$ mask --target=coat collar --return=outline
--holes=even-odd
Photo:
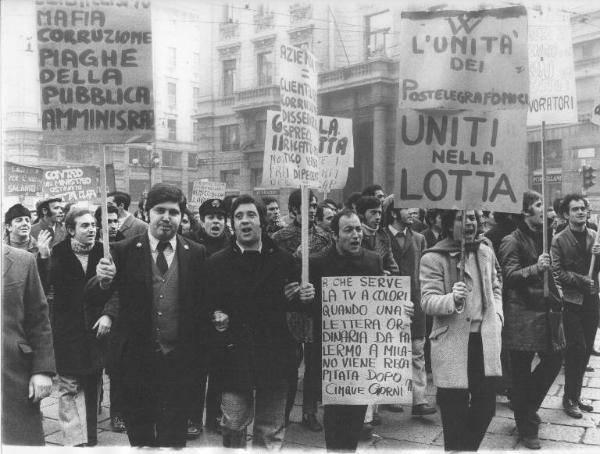
[[[12,250],[12,248],[5,244],[2,245],[3,249],[4,260],[3,267],[3,276],[6,276],[9,270],[12,266],[15,260],[13,256],[15,254]]]

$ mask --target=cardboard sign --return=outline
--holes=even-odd
[[[328,192],[333,189],[343,189],[346,183],[349,167],[353,167],[354,161],[354,148],[353,143],[352,120],[347,118],[324,116],[317,116],[318,134],[318,174],[319,190],[323,192]],[[278,147],[281,141],[281,124],[282,112],[267,110],[267,116],[263,168],[263,185],[277,188],[281,166],[278,160]],[[265,183],[268,178],[270,183]]]
[[[543,120],[548,124],[577,123],[578,119],[573,51],[570,18],[568,14],[561,11],[555,11],[545,8],[541,10],[535,9],[529,9],[529,71],[530,79],[529,108],[527,120],[527,124],[531,126],[540,126]]]
[[[430,109],[442,108],[449,109],[493,110],[500,109],[526,109],[528,97],[527,13],[523,6],[474,11],[449,10],[445,11],[402,12],[400,30],[400,79],[399,102],[401,108]]]
[[[322,277],[322,380],[323,404],[370,404],[397,403],[412,404],[412,348],[410,332],[410,320],[404,313],[403,303],[410,299],[410,276],[344,276],[344,277]]]
[[[154,109],[152,87],[152,38],[149,1],[89,2],[59,2],[48,0],[37,0],[37,28],[39,75],[41,94],[41,123],[44,141],[55,144],[78,143],[124,143],[144,133],[151,142],[154,132]]]
[[[317,75],[318,70],[315,58],[310,52],[293,46],[282,44],[277,53],[277,64],[280,74],[281,111],[276,122],[268,122],[267,130],[271,127],[276,135],[265,146],[262,187],[297,187],[301,185],[318,188],[320,179],[319,166],[319,144],[317,88],[318,84]]]
[[[420,112],[410,109],[398,110],[395,197],[405,206],[425,208],[460,209],[479,209],[519,213],[522,208],[522,193],[527,190],[526,133],[526,110],[514,111],[501,110],[479,113],[468,111],[454,113],[441,111]]]
[[[199,181],[194,181],[192,192],[191,201],[192,204],[200,206],[204,201],[211,199],[224,199],[226,191],[226,183],[219,182]]]
[[[99,175],[98,168],[93,166],[83,166],[81,167],[57,168],[44,171],[44,181],[43,188],[44,198],[52,198],[56,197],[60,198],[65,202],[90,201],[96,201],[100,194],[99,189]]]
[[[8,162],[4,162],[4,196],[41,196],[43,180],[43,170],[39,168],[25,166]]]

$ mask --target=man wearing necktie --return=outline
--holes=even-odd
[[[192,390],[194,371],[199,365],[202,337],[206,330],[202,325],[205,316],[201,299],[205,253],[204,247],[176,234],[185,206],[185,200],[182,191],[174,185],[158,184],[149,191],[146,207],[150,221],[148,232],[115,244],[111,252],[114,263],[104,258],[98,266],[98,279],[87,284],[90,297],[119,297],[120,313],[116,328],[117,344],[114,361],[114,370],[120,377],[122,384],[122,410],[131,446],[171,447],[184,447],[186,442],[188,404]],[[111,272],[116,266],[116,276],[111,280]]]

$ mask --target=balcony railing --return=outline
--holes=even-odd
[[[239,111],[279,105],[280,101],[280,90],[278,85],[269,85],[267,86],[259,87],[238,91],[236,95],[234,110]]]
[[[398,80],[398,62],[385,58],[381,58],[329,71],[323,72],[319,74],[319,89],[323,90],[334,89],[343,84],[348,84],[357,85],[379,81],[384,81],[393,82]]]

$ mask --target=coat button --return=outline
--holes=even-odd
[[[159,297],[161,299],[165,298],[163,297],[165,296],[161,294]]]

